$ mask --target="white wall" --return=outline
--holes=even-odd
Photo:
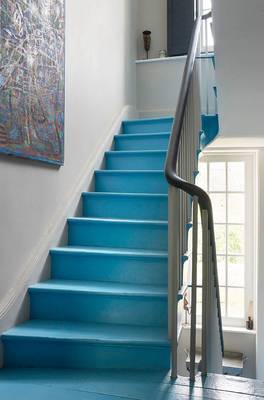
[[[9,158],[4,156],[0,156],[0,252],[1,256],[0,303],[0,330],[5,329],[15,321],[16,317],[14,310],[18,309],[28,284],[35,281],[42,274],[49,247],[56,245],[65,224],[67,215],[72,215],[77,206],[81,191],[88,187],[93,169],[104,150],[111,141],[111,135],[117,132],[122,117],[126,118],[136,105],[135,80],[135,66],[137,35],[136,29],[137,13],[137,0],[66,0],[66,117],[65,140],[65,166],[59,169],[36,162],[32,162]]]
[[[264,184],[264,148],[259,151],[258,164],[258,205],[257,203],[258,214],[257,216],[259,225],[258,246],[259,249],[258,254],[258,260],[257,283],[257,344],[256,348],[257,358],[257,378],[263,380],[264,378],[264,310],[263,306],[264,302],[264,247]]]
[[[152,33],[152,41],[151,48],[149,54],[149,58],[155,58],[159,57],[159,50],[167,50],[167,0],[139,0],[138,17],[138,59],[146,59],[146,53],[144,49],[143,38],[142,32],[145,30],[150,30]]]
[[[264,0],[223,0],[219,1],[214,0],[214,25],[215,35],[216,69],[218,86],[219,100],[220,123],[222,136],[246,136],[255,137],[264,136],[263,112],[264,100],[264,81],[263,77],[264,65],[264,26],[263,22],[264,16]]]
[[[137,63],[137,108],[141,117],[149,117],[165,115],[174,115],[179,95],[183,73],[186,60],[186,57],[180,57],[176,58],[169,58],[160,60],[141,62]]]
[[[186,59],[185,55],[180,57],[175,57],[160,59],[137,61],[136,67],[137,77],[137,106],[140,116],[144,118],[168,115],[174,115],[179,96]],[[204,59],[200,61],[199,68],[201,68],[201,74],[202,78],[206,76],[207,78],[201,80],[201,101],[202,113],[215,114],[216,110],[215,100],[215,96],[213,88],[215,85],[215,71],[211,60]]]
[[[214,2],[216,65],[216,72],[219,97],[220,131],[226,146],[232,145],[232,138],[237,138],[240,146],[249,147],[255,147],[258,151],[258,203],[256,204],[258,229],[258,261],[256,278],[257,296],[257,318],[256,325],[257,329],[256,344],[256,377],[264,380],[264,314],[263,310],[264,292],[263,253],[264,233],[263,218],[264,200],[263,196],[264,190],[264,155],[263,146],[264,130],[263,117],[264,95],[264,81],[263,77],[264,65],[264,26],[263,22],[264,14],[264,0],[223,0]]]

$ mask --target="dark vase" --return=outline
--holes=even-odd
[[[144,48],[147,54],[147,60],[149,57],[149,53],[151,42],[151,31],[147,30],[143,31]]]

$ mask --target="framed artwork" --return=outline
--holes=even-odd
[[[64,43],[65,27],[65,15],[64,0],[1,0],[0,13],[0,153],[21,157],[33,159],[55,164],[62,165],[64,161],[64,91],[65,47]]]

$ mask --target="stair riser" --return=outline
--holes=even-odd
[[[120,154],[116,152],[114,153],[106,154],[106,169],[111,170],[164,170],[164,166],[166,157],[166,153],[164,154],[150,154],[152,155],[146,154],[139,155],[129,154]]]
[[[120,324],[129,325],[152,326],[160,326],[165,327],[167,323],[167,297],[151,297],[129,296],[109,295],[98,293],[82,293],[78,292],[54,291],[30,290],[31,318],[36,319],[69,321]]]
[[[127,219],[150,220],[167,220],[168,216],[168,202],[167,197],[159,196],[155,197],[147,196],[123,196],[99,195],[95,196],[87,194],[83,196],[83,217],[100,218]]]
[[[123,151],[152,150],[167,150],[169,141],[169,135],[162,137],[158,135],[152,135],[151,137],[147,137],[140,138],[142,137],[134,138],[128,136],[130,135],[120,135],[115,138],[115,150],[119,151]]]
[[[61,254],[51,253],[52,279],[92,281],[99,282],[115,282],[137,284],[164,285],[167,284],[167,258],[145,257],[143,258],[127,256],[95,255],[92,254],[84,255]]]
[[[78,342],[48,341],[17,341],[13,340],[5,342],[5,367],[44,368],[74,368],[87,369],[91,368],[96,369],[124,369],[147,370],[156,370],[164,368],[169,368],[170,356],[168,347],[157,347],[139,346],[117,345],[119,346],[98,344],[99,345]]]
[[[108,174],[101,173],[103,174],[96,174],[95,181],[95,191],[98,192],[123,193],[148,193],[167,194],[168,190],[168,186],[164,176],[162,173],[158,174],[147,174],[149,175],[143,173],[139,174],[135,173],[135,174],[130,173],[130,174]]]
[[[102,247],[136,249],[156,250],[167,251],[168,241],[167,224],[148,224],[115,222],[111,223],[106,221],[102,222],[93,222],[84,220],[80,222],[73,219],[68,222],[68,235],[69,245],[78,246],[89,246]]]
[[[152,133],[164,133],[171,132],[173,120],[170,118],[167,119],[163,118],[165,119],[148,120],[123,122],[122,129],[123,134]]]

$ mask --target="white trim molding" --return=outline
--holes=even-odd
[[[144,64],[160,62],[164,62],[179,61],[185,60],[187,59],[187,55],[182,55],[184,56],[165,57],[149,59],[137,60],[134,62],[137,64]]]

